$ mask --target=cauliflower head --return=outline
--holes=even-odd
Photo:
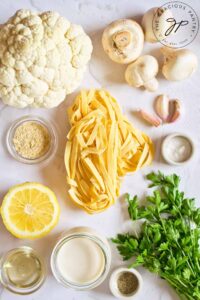
[[[86,35],[81,26],[73,24],[55,12],[48,12],[38,13],[27,10],[20,10],[4,24],[0,25],[0,96],[5,104],[21,108],[29,106],[32,107],[42,107],[49,108],[57,106],[65,99],[66,95],[72,93],[79,85],[81,81],[92,51],[92,44],[90,38]]]

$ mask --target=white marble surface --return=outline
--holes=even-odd
[[[10,186],[26,181],[38,181],[44,183],[54,190],[58,197],[62,210],[61,216],[58,226],[45,238],[33,242],[17,240],[8,233],[0,220],[0,253],[23,244],[30,245],[39,251],[45,257],[48,265],[51,251],[56,239],[61,231],[77,225],[88,225],[98,230],[107,237],[113,236],[117,233],[130,228],[126,207],[124,203],[123,194],[127,192],[143,196],[146,192],[147,183],[144,179],[144,175],[150,170],[160,170],[167,173],[175,172],[181,175],[183,188],[188,195],[198,198],[200,203],[199,191],[200,163],[200,85],[200,70],[191,78],[183,82],[171,83],[166,81],[159,75],[160,86],[158,93],[166,92],[172,97],[180,98],[184,102],[185,114],[176,124],[162,126],[156,129],[147,126],[134,116],[134,111],[140,107],[145,107],[152,111],[152,105],[155,95],[144,91],[131,88],[124,81],[124,67],[113,63],[107,58],[102,49],[101,42],[102,29],[109,23],[118,18],[134,18],[139,21],[142,14],[150,7],[163,4],[165,2],[153,0],[149,1],[142,0],[138,1],[122,0],[39,0],[0,0],[0,23],[2,23],[18,9],[23,8],[28,8],[36,10],[55,10],[74,23],[80,23],[91,37],[94,45],[93,55],[83,82],[82,87],[106,87],[118,100],[126,114],[135,126],[145,131],[152,137],[156,145],[156,157],[152,166],[136,174],[127,176],[123,181],[121,191],[121,196],[113,207],[102,214],[91,216],[78,209],[66,198],[65,171],[63,163],[63,155],[67,130],[66,108],[72,100],[76,93],[69,96],[65,102],[56,109],[48,110],[38,110],[28,109],[20,110],[5,106],[0,102],[0,138],[1,142],[0,153],[0,197],[2,197]],[[18,163],[9,156],[5,146],[5,134],[10,123],[15,119],[26,114],[37,114],[53,120],[57,124],[59,136],[59,150],[54,160],[47,166],[29,166]],[[86,292],[79,292],[64,288],[56,282],[49,269],[47,279],[43,287],[36,293],[26,297],[13,295],[0,287],[0,300],[7,300],[23,299],[30,300],[46,299],[51,300],[80,300],[111,300],[115,298],[110,294],[107,280],[95,290]],[[172,167],[165,164],[160,155],[160,143],[163,136],[174,131],[187,132],[194,139],[197,151],[194,159],[189,165],[181,167]],[[174,300],[179,299],[172,289],[162,280],[142,269],[141,273],[144,279],[144,288],[137,300]],[[158,43],[152,46],[145,45],[144,53],[151,53],[160,59],[159,49],[161,45]],[[189,47],[200,57],[200,33],[197,38]],[[112,245],[113,260],[112,269],[122,264],[121,259]],[[196,0],[186,2],[191,5],[199,15],[200,9],[200,2]]]

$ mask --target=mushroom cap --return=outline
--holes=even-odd
[[[134,62],[128,66],[125,72],[125,78],[129,85],[136,87],[138,87],[146,85],[146,84],[154,79],[158,72],[159,66],[157,61],[156,58],[150,55],[144,55],[142,56],[141,56]]]
[[[164,56],[164,64],[162,68],[162,72],[165,77],[167,80],[178,81],[183,80],[187,78],[194,73],[197,68],[198,64],[198,60],[197,57],[191,50],[187,49],[180,49],[178,50],[165,47],[160,49]]]
[[[145,41],[152,43],[156,42],[161,41],[165,38],[166,38],[165,33],[169,26],[168,22],[166,20],[173,17],[172,11],[168,9],[164,9],[161,7],[154,7],[150,9],[144,14],[142,21],[142,26],[144,30],[144,33]],[[154,20],[156,24],[160,24],[157,26],[153,29],[154,25]]]
[[[121,19],[113,22],[106,27],[103,33],[102,38],[102,42],[104,50],[108,55],[110,59],[118,63],[125,64],[129,63],[137,59],[140,55],[142,51],[144,42],[144,36],[143,31],[140,25],[136,21],[128,19]]]

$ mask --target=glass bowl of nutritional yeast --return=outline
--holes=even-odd
[[[0,281],[3,286],[10,291],[16,294],[26,295],[34,292],[38,290],[44,282],[46,278],[46,268],[44,263],[40,256],[30,247],[23,246],[18,248],[13,249],[4,254],[0,259]]]
[[[36,164],[45,161],[49,160],[53,157],[56,152],[57,148],[57,136],[55,127],[52,122],[46,120],[41,117],[28,115],[18,119],[13,122],[7,132],[6,141],[8,150],[12,157],[21,162],[27,164]]]

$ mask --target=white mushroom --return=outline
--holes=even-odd
[[[158,82],[156,78],[155,78],[158,72],[159,67],[156,58],[150,55],[145,55],[140,57],[134,62],[128,66],[125,72],[125,78],[128,84],[132,86],[137,88],[142,86],[149,91],[153,92],[153,91],[157,90],[158,86]]]
[[[144,42],[144,35],[141,26],[136,22],[132,20],[128,19],[121,19],[111,23],[108,27],[104,30],[102,38],[102,42],[104,50],[108,55],[110,59],[118,63],[125,64],[129,63],[137,59],[140,55],[142,51]]]
[[[198,64],[198,60],[196,55],[191,51],[187,49],[180,49],[178,50],[165,47],[160,49],[162,50],[161,51],[164,56],[164,63],[162,68],[162,72],[166,79],[168,80],[177,81],[182,80],[187,78],[195,72],[197,68]]]
[[[162,8],[163,7],[153,7],[144,14],[142,21],[142,26],[144,30],[145,36],[145,41],[153,43],[156,42],[161,41],[166,37],[165,34],[167,30],[171,25],[170,24],[170,23],[166,20],[173,17],[171,10]]]

